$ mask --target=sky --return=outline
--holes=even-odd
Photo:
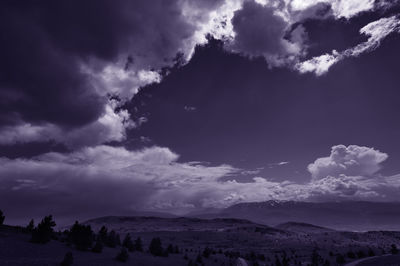
[[[0,3],[0,205],[10,223],[27,223],[29,219],[49,214],[66,221],[108,215],[128,215],[140,210],[181,214],[226,207],[241,202],[276,200],[323,201],[361,200],[372,201],[400,201],[400,122],[398,63],[400,59],[400,2],[396,0],[159,0],[16,1],[6,0]]]

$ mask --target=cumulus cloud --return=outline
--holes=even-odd
[[[313,72],[318,76],[319,76],[328,72],[329,68],[338,62],[346,58],[353,57],[357,57],[364,53],[373,51],[378,48],[383,40],[389,35],[393,33],[400,33],[400,20],[398,16],[390,16],[392,17],[382,18],[376,21],[370,23],[359,30],[361,34],[368,36],[368,40],[353,47],[340,52],[333,50],[331,54],[325,54],[297,64],[296,67],[298,71],[302,73]]]
[[[362,12],[366,11],[370,11],[374,9],[377,1],[373,0],[321,0],[317,1],[313,0],[294,0],[290,2],[290,6],[293,11],[300,10],[304,10],[312,7],[317,4],[322,3],[329,4],[333,11],[334,16],[337,18],[344,18],[348,19]]]
[[[292,42],[284,38],[290,24],[280,12],[276,5],[270,4],[263,5],[253,1],[245,1],[241,9],[235,11],[232,21],[233,29],[235,33],[235,38],[231,45],[232,49],[241,53],[252,57],[263,56],[267,59],[267,62],[273,65],[279,65],[286,58],[300,54],[302,50],[302,39],[297,39],[298,42]]]
[[[329,176],[351,175],[354,176],[370,176],[376,173],[380,168],[380,164],[388,158],[388,155],[372,148],[354,145],[344,146],[346,145],[338,145],[332,147],[330,156],[328,157],[319,158],[313,163],[308,166],[308,169],[314,179],[320,179]]]

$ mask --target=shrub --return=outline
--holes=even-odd
[[[51,215],[44,217],[40,223],[38,225],[32,232],[32,237],[31,242],[37,243],[41,243],[43,244],[49,242],[53,234],[53,227],[57,225],[56,224],[53,220],[52,215]]]
[[[209,258],[211,254],[211,249],[208,247],[206,247],[203,251],[202,255],[204,256],[202,257]]]
[[[399,251],[396,245],[394,244],[391,245],[390,253],[394,255],[399,253]]]
[[[356,257],[354,253],[355,252],[350,251],[347,253],[347,257],[353,259]]]
[[[357,252],[357,256],[358,258],[362,258],[366,257],[366,255],[364,251],[360,250]]]
[[[368,251],[368,256],[373,257],[371,256],[375,256],[375,252],[370,248]]]
[[[128,260],[129,256],[128,251],[124,248],[122,248],[120,252],[118,254],[115,259],[121,262],[126,262]]]
[[[336,257],[336,262],[340,265],[344,264],[346,262],[344,256],[340,254],[339,253]]]
[[[73,264],[73,256],[72,252],[67,252],[65,255],[63,260],[60,265],[63,266],[69,266]]]
[[[92,252],[97,253],[101,253],[103,249],[103,245],[101,241],[97,240],[95,243],[95,244],[92,249]]]
[[[77,249],[82,250],[86,250],[92,247],[92,246],[94,239],[94,234],[90,226],[91,225],[84,225],[80,224],[76,221],[75,223],[72,227],[69,234],[69,239],[71,243],[75,245]]]

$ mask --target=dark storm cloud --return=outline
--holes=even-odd
[[[31,1],[27,2],[1,1],[0,14],[1,45],[0,54],[0,125],[10,137],[3,139],[2,143],[19,141],[26,142],[41,140],[38,133],[30,134],[31,138],[18,135],[20,126],[35,132],[46,131],[44,139],[55,138],[55,128],[60,131],[67,131],[88,125],[107,115],[107,107],[111,106],[107,98],[107,94],[115,94],[124,99],[130,99],[141,86],[159,80],[158,74],[150,70],[170,65],[178,52],[189,56],[196,42],[194,35],[199,23],[206,19],[208,9],[218,7],[222,1],[157,1],[142,1]],[[127,58],[131,58],[130,68],[124,71]],[[201,11],[197,18],[192,15],[194,8]]]

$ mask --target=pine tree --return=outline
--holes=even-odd
[[[34,221],[32,218],[26,228],[29,232],[32,232],[34,229],[35,228]]]
[[[3,225],[5,218],[4,214],[3,213],[1,209],[0,212],[0,226]]]
[[[155,256],[162,256],[163,254],[163,250],[160,238],[153,238],[151,241],[149,248],[150,253]]]
[[[131,239],[129,232],[125,237],[123,241],[122,246],[128,249],[128,251],[132,252],[133,250],[134,252],[134,244]]]
[[[136,251],[143,252],[143,248],[142,241],[140,237],[139,237],[135,240],[134,245],[134,250]]]
[[[51,215],[44,217],[40,223],[38,225],[32,232],[32,237],[31,242],[38,243],[45,243],[49,242],[54,232],[52,228],[56,226],[56,224],[53,220],[52,215]]]

